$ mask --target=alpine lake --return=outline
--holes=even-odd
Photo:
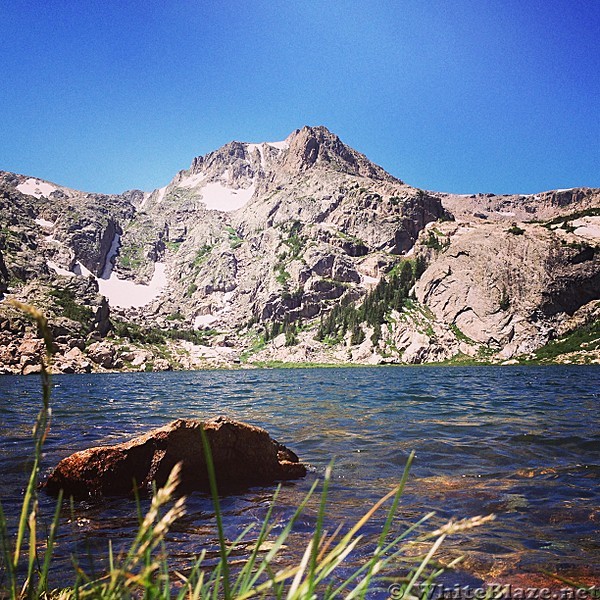
[[[464,555],[461,565],[441,576],[445,585],[476,585],[482,581],[533,582],[553,572],[576,582],[600,575],[600,366],[566,366],[310,368],[120,374],[61,375],[52,377],[52,421],[42,460],[42,478],[65,456],[88,447],[121,442],[178,418],[205,418],[222,415],[263,427],[311,466],[307,478],[282,484],[273,516],[284,524],[314,483],[334,461],[325,527],[332,532],[340,522],[350,526],[399,482],[411,450],[417,452],[393,528],[398,532],[435,510],[428,526],[433,529],[451,520],[495,513],[496,520],[447,538],[436,557],[443,564]],[[135,499],[107,498],[63,503],[51,579],[64,584],[65,572],[73,573],[73,555],[90,574],[103,572],[110,539],[116,552],[128,546],[138,527]],[[40,377],[1,376],[0,381],[0,497],[10,525],[16,522],[32,461],[32,427],[41,405]],[[187,514],[173,526],[167,538],[170,555],[181,570],[206,547],[209,564],[218,554],[214,513],[209,495],[195,492],[187,500]],[[221,497],[226,537],[233,541],[249,523],[260,527],[276,487],[258,487]],[[294,546],[287,549],[289,558],[298,562],[316,523],[319,497],[315,496],[293,529]],[[39,497],[43,523],[49,524],[57,501],[40,490]],[[377,540],[385,513],[366,524],[363,534]],[[348,557],[358,564],[361,550]]]

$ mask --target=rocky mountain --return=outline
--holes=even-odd
[[[600,190],[584,188],[513,196],[478,195],[460,196],[416,189],[391,176],[323,127],[303,127],[281,142],[255,144],[234,142],[196,159],[167,185],[149,193],[136,190],[113,196],[80,192],[31,177],[0,172],[0,294],[0,371],[34,373],[42,346],[28,322],[6,301],[13,297],[37,305],[49,315],[56,342],[55,370],[66,372],[112,369],[158,369],[289,362],[411,363],[472,360],[497,362],[549,358],[568,353],[567,360],[598,360],[600,296]]]

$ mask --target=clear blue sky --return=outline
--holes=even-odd
[[[233,139],[252,142],[280,140],[302,125],[326,125],[343,140],[407,183],[426,189],[457,192],[529,193],[554,188],[600,185],[600,0],[236,0],[144,0],[52,0],[5,0],[0,3],[0,124],[0,169],[32,175],[80,189],[116,193],[130,188],[152,189],[163,185],[196,156],[213,150]]]

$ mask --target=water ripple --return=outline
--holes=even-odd
[[[330,519],[352,521],[399,480],[409,451],[417,450],[411,479],[402,504],[402,518],[417,518],[430,509],[438,511],[439,519],[496,512],[499,518],[493,525],[446,544],[447,556],[467,552],[474,564],[494,555],[509,568],[550,568],[554,565],[585,566],[600,573],[598,543],[600,536],[600,367],[563,367],[534,368],[393,368],[281,370],[56,376],[53,380],[53,422],[43,458],[44,471],[75,450],[99,444],[114,443],[177,418],[205,418],[223,414],[265,427],[273,436],[291,447],[315,468],[305,481],[288,483],[281,489],[279,517],[288,518],[315,478],[335,459]],[[0,377],[0,472],[4,508],[11,520],[15,520],[30,464],[32,421],[40,406],[39,380],[5,376]],[[99,504],[77,504],[74,521],[65,526],[59,545],[58,564],[67,564],[69,552],[88,545],[103,555],[108,539],[131,540],[136,522],[134,503],[110,500]],[[201,493],[191,495],[188,516],[174,529],[173,540],[181,557],[215,543],[210,500]],[[229,535],[233,538],[249,522],[261,522],[272,490],[259,488],[223,499]],[[305,519],[300,521],[295,533],[303,540],[313,527],[317,506],[310,505]],[[42,512],[52,514],[52,499],[41,496]],[[69,508],[65,506],[64,522],[72,520]]]

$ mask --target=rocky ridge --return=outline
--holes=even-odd
[[[460,360],[503,362],[532,357],[545,345],[581,329],[591,332],[586,346],[568,360],[598,360],[598,344],[592,335],[598,317],[600,293],[600,190],[585,188],[512,196],[486,194],[460,196],[416,189],[391,176],[323,127],[303,127],[281,142],[256,144],[234,142],[195,160],[166,186],[152,192],[129,191],[119,195],[88,194],[20,175],[0,172],[0,293],[33,303],[48,312],[56,341],[55,369],[64,373],[97,370],[153,370],[291,362],[415,363]],[[6,302],[0,303],[0,371],[34,373],[37,359],[36,333]]]

